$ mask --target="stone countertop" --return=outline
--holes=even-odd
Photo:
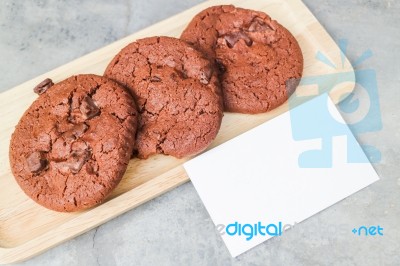
[[[400,140],[399,106],[400,98],[400,29],[400,2],[375,0],[363,1],[351,1],[327,0],[317,1],[305,0],[306,4],[335,40],[348,39],[347,57],[353,62],[365,51],[371,49],[373,56],[359,65],[358,69],[372,69],[376,71],[383,124],[382,130],[356,136],[360,143],[376,146],[382,152],[382,161],[374,166],[380,177],[379,181],[303,222],[300,230],[291,229],[282,237],[269,240],[237,258],[231,258],[192,184],[188,183],[133,210],[103,225],[21,264],[26,265],[400,265]],[[202,2],[198,0],[175,1],[171,0],[122,1],[74,0],[44,1],[2,0],[0,6],[0,91],[4,91],[30,79],[154,23]],[[384,227],[384,237],[356,237],[350,231],[354,226],[377,225]],[[349,233],[335,233],[336,225],[343,225]]]

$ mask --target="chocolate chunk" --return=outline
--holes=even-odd
[[[54,84],[51,79],[47,78],[40,83],[34,88],[34,92],[38,94],[39,95],[43,94],[44,92],[52,86],[54,85]]]
[[[300,78],[289,78],[286,82],[286,89],[288,97],[295,91],[300,81]]]
[[[74,136],[77,138],[81,136],[85,133],[88,128],[88,126],[84,123],[80,123],[82,124],[78,124],[74,126],[71,130]]]
[[[188,78],[188,74],[186,70],[184,69],[180,70],[176,70],[176,73],[178,73],[178,76],[183,79],[187,79]]]
[[[200,73],[200,77],[199,81],[203,84],[208,84],[211,78],[212,74],[212,69],[210,68],[205,69]]]
[[[72,138],[68,139],[67,139],[63,137],[60,137],[56,139],[52,145],[52,149],[50,154],[50,160],[61,161],[66,160],[69,156],[70,152],[70,148],[71,142],[73,140]]]
[[[79,172],[82,167],[89,158],[91,154],[92,153],[88,150],[76,150],[78,151],[73,151],[71,154],[71,156],[65,164],[71,171],[71,172],[75,174]]]
[[[248,35],[241,31],[238,32],[235,32],[225,35],[224,38],[225,39],[228,46],[230,48],[234,47],[235,44],[241,39],[243,39],[248,47],[252,45],[252,41]]]
[[[98,172],[99,168],[98,164],[97,164],[93,162],[92,163],[88,162],[86,165],[86,169],[87,173],[91,175],[99,173]]]
[[[42,151],[49,152],[51,148],[51,139],[50,135],[45,133],[41,133],[37,138],[37,142],[36,143],[37,147],[36,147],[37,149]]]
[[[96,105],[91,97],[87,96],[82,100],[82,101],[79,109],[82,114],[84,119],[90,119],[94,117],[100,113],[100,110]]]
[[[249,32],[262,32],[270,30],[270,31],[274,29],[268,25],[263,21],[258,19],[255,19],[250,25],[248,29]]]
[[[90,149],[85,141],[79,140],[75,141],[74,141],[71,146],[71,150],[74,151],[79,151],[77,152],[84,150],[88,150]]]
[[[152,76],[150,79],[151,82],[161,82],[161,78],[160,78],[156,76]]]
[[[56,168],[58,168],[62,173],[67,174],[68,172],[69,171],[75,174],[78,173],[87,160],[89,159],[91,155],[91,151],[88,145],[83,141],[78,140],[76,141],[75,141],[71,144],[70,153],[66,161],[64,161],[58,162]]]
[[[88,128],[88,126],[84,123],[78,123],[80,124],[75,124],[70,130],[66,131],[63,135],[65,139],[76,139],[83,135],[86,131]]]
[[[47,161],[43,153],[38,151],[31,153],[27,158],[26,158],[29,170],[33,173],[38,173],[45,169],[47,165]]]

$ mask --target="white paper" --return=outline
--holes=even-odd
[[[293,139],[290,113],[287,112],[185,163],[184,167],[210,215],[215,225],[226,225],[236,222],[243,224],[261,222],[265,225],[272,223],[294,224],[300,222],[354,193],[379,179],[370,163],[347,163],[347,143],[348,139],[358,144],[350,148],[357,152],[367,161],[365,155],[346,125],[344,136],[333,136],[332,141],[332,168],[300,168],[298,162],[299,154],[308,150],[321,148],[321,139],[314,139],[298,141]],[[258,234],[250,240],[246,240],[246,236],[237,234],[233,236],[224,233],[222,237],[231,255],[235,257],[270,238],[268,234],[264,236]],[[327,126],[338,121],[345,124],[337,109],[328,97],[320,96],[302,105],[312,105],[326,97],[328,108],[335,119],[322,126]],[[319,123],[311,117],[302,117],[307,124]],[[232,227],[231,233],[235,232]]]

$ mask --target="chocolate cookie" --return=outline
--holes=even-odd
[[[219,88],[218,78],[209,61],[199,52],[185,42],[175,38],[167,37],[150,37],[133,42],[120,51],[109,64],[104,74],[129,88],[136,101],[140,115],[138,131],[136,141],[136,147],[139,158],[146,158],[155,153],[170,155],[180,158],[198,153],[204,150],[217,135],[223,115],[222,99]]]
[[[125,171],[133,150],[137,121],[137,113],[134,101],[128,92],[118,84],[106,78],[94,75],[77,75],[69,78],[55,85],[50,80],[46,80],[34,89],[40,95],[27,110],[16,127],[11,139],[10,148],[10,162],[12,170],[17,182],[26,194],[38,203],[52,210],[69,212],[82,210],[93,206],[99,203],[117,186]]]
[[[225,111],[245,113],[259,113],[272,110],[287,100],[297,87],[303,70],[303,59],[301,50],[296,40],[286,28],[262,12],[230,6],[216,6],[208,8],[196,15],[181,35],[181,38],[203,52],[216,63],[220,71],[220,77],[224,99]]]

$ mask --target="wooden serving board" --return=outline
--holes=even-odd
[[[18,186],[10,170],[8,152],[10,137],[20,117],[37,96],[33,93],[32,88],[46,77],[58,82],[74,74],[87,73],[102,74],[108,63],[119,50],[136,39],[149,36],[162,35],[179,37],[181,32],[194,15],[208,6],[222,4],[232,4],[241,7],[264,11],[289,29],[299,42],[304,56],[304,77],[325,75],[331,77],[324,80],[332,86],[339,82],[338,73],[350,73],[350,81],[336,85],[331,94],[336,102],[341,94],[352,91],[354,87],[354,70],[345,57],[343,67],[336,70],[315,59],[318,51],[335,64],[342,67],[340,50],[318,21],[300,0],[289,0],[285,2],[278,0],[232,0],[230,1],[208,1],[120,40],[103,48],[82,57],[0,94],[0,112],[1,116],[0,149],[0,264],[9,263],[25,260],[95,227],[188,181],[188,178],[182,166],[189,158],[179,160],[168,156],[154,156],[146,160],[132,159],[122,181],[105,203],[87,211],[75,213],[60,213],[48,210],[38,205],[27,197]],[[289,105],[285,104],[270,112],[261,115],[225,114],[220,132],[210,148],[214,147],[280,114],[288,110]]]

